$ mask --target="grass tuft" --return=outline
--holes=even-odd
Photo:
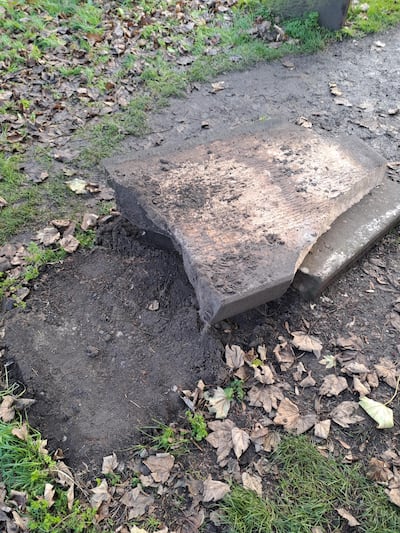
[[[343,531],[346,522],[338,515],[336,509],[344,508],[353,514],[361,524],[359,531],[371,533],[387,533],[400,531],[400,511],[389,502],[383,488],[372,483],[363,474],[358,465],[342,465],[332,458],[324,458],[312,443],[305,437],[288,436],[283,438],[272,459],[279,472],[277,484],[266,498],[262,498],[253,492],[239,486],[234,487],[221,506],[224,522],[230,526],[232,533],[248,533],[263,532],[290,533],[295,531],[299,533],[308,533],[315,527],[335,532]]]

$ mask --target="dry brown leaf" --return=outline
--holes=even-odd
[[[369,466],[366,474],[369,479],[376,482],[386,484],[393,478],[393,474],[388,463],[377,458],[372,457],[369,461]]]
[[[103,502],[107,504],[111,501],[111,495],[109,492],[107,481],[104,478],[99,485],[91,490],[92,494],[90,498],[90,503],[92,507],[97,511],[100,507]]]
[[[331,424],[331,420],[330,419],[326,419],[315,424],[314,431],[314,433],[315,437],[326,440],[328,438],[330,431]]]
[[[232,437],[233,449],[235,454],[237,458],[240,458],[242,454],[246,451],[250,443],[250,438],[247,432],[239,428],[233,427],[231,433]]]
[[[218,501],[224,498],[224,496],[230,492],[230,488],[228,484],[220,481],[212,480],[210,476],[205,482],[204,480],[203,489],[203,495],[202,500],[203,502]]]
[[[394,329],[398,332],[400,332],[400,315],[398,312],[394,311],[392,313],[391,311],[389,318],[390,322]]]
[[[71,484],[68,489],[67,492],[67,506],[70,512],[71,510],[72,512],[74,500],[74,486],[75,485]]]
[[[226,363],[228,367],[234,370],[238,369],[244,365],[244,358],[245,354],[243,350],[239,346],[235,345],[230,346],[226,344],[225,349],[225,353]]]
[[[321,351],[323,347],[319,339],[314,336],[305,333],[301,331],[291,332],[292,338],[292,344],[298,349],[302,351],[311,352],[318,358],[321,356]]]
[[[304,388],[312,387],[316,385],[316,381],[314,379],[311,374],[311,371],[309,371],[307,377],[306,377],[301,381],[299,383],[300,386]]]
[[[156,483],[165,483],[169,477],[175,461],[174,456],[168,453],[159,453],[154,456],[151,456],[142,462],[149,468],[152,477]]]
[[[261,361],[265,361],[267,358],[267,349],[265,345],[259,345],[257,348],[257,352]]]
[[[130,509],[129,513],[130,519],[137,518],[144,515],[148,510],[149,507],[153,505],[155,499],[141,490],[140,486],[130,490],[123,495],[120,501],[120,503],[124,505]]]
[[[36,233],[35,239],[37,240],[46,247],[51,245],[55,243],[59,240],[61,236],[59,232],[55,227],[51,226],[44,228]]]
[[[22,425],[18,427],[14,427],[12,430],[12,434],[18,438],[23,441],[26,441],[29,435],[29,432],[28,427],[26,423],[23,423]]]
[[[398,507],[400,507],[400,488],[394,488],[390,489],[386,489],[385,491],[389,498],[392,503]]]
[[[269,452],[273,451],[277,448],[281,441],[281,434],[276,431],[270,431],[268,435],[265,438],[263,444],[264,451]]]
[[[74,486],[74,477],[72,472],[63,461],[58,461],[54,470],[54,471],[57,475],[57,483],[58,483],[63,486]]]
[[[274,347],[273,352],[282,372],[287,371],[294,364],[295,360],[295,356],[292,348],[288,342],[284,340]]]
[[[341,508],[336,509],[336,510],[339,515],[347,521],[349,526],[351,527],[355,527],[360,525],[360,524],[352,514],[343,508]]]
[[[292,375],[294,380],[297,382],[301,381],[303,373],[307,373],[307,371],[302,362],[300,361],[297,365],[295,370]]]
[[[373,365],[376,371],[379,378],[383,379],[384,382],[394,389],[396,389],[397,383],[397,369],[395,364],[391,360],[386,358],[381,358],[379,364]]]
[[[262,480],[260,476],[256,475],[252,475],[246,472],[242,472],[242,481],[243,487],[249,490],[251,490],[255,492],[261,497],[262,497]]]
[[[342,372],[350,375],[353,374],[368,374],[370,371],[366,365],[358,361],[354,360],[355,361],[351,361],[344,363],[341,369]]]
[[[224,81],[220,81],[211,84],[212,89],[211,90],[212,93],[216,93],[225,89],[225,83]]]
[[[2,197],[0,195],[0,209],[4,208],[4,207],[8,206],[8,202]]]
[[[355,391],[359,393],[360,397],[366,396],[367,395],[371,392],[371,388],[367,382],[362,382],[358,377],[354,376],[353,381],[353,388]]]
[[[279,405],[274,421],[275,425],[282,425],[287,430],[292,430],[296,428],[298,420],[300,416],[299,409],[290,399],[284,398]]]
[[[49,483],[45,483],[44,495],[44,499],[47,503],[49,508],[53,507],[54,501],[55,489],[53,485]]]
[[[319,390],[319,394],[322,396],[327,396],[329,397],[334,396],[338,396],[342,392],[348,388],[347,380],[343,377],[338,377],[334,374],[331,374],[324,377],[322,384]]]
[[[264,387],[253,386],[249,391],[248,396],[250,406],[263,407],[267,414],[271,413],[272,409],[277,409],[279,401],[283,400],[284,396],[280,388],[274,385],[268,385]]]
[[[65,182],[68,188],[75,193],[79,195],[84,194],[86,194],[88,191],[86,187],[87,187],[87,182],[84,180],[77,178],[72,179],[74,180],[67,181]]]
[[[134,525],[134,526],[130,528],[129,533],[148,533],[148,531],[142,528],[137,527],[139,526]]]
[[[339,348],[343,350],[360,351],[363,349],[364,344],[362,340],[359,336],[353,334],[348,337],[339,337],[336,342],[336,344]]]
[[[21,531],[28,531],[28,527],[29,519],[28,517],[25,518],[21,517],[17,511],[13,510],[12,512],[12,516],[15,524]],[[7,533],[9,533],[9,529],[7,527]],[[10,529],[10,533],[14,532]]]
[[[235,426],[231,420],[226,420],[222,421],[215,421],[209,422],[208,427],[212,431],[206,438],[207,442],[217,449],[217,461],[220,466],[225,466],[227,462],[227,458],[233,446],[232,435],[232,430]]]
[[[14,397],[9,395],[5,395],[7,396],[4,396],[2,402],[0,406],[0,419],[1,419],[5,422],[10,422],[14,419],[15,415],[15,410],[13,406],[14,402]]]
[[[336,408],[334,408],[331,414],[332,420],[342,427],[347,429],[352,424],[364,421],[364,417],[356,413],[361,412],[357,402],[351,401],[344,401],[339,404]]]
[[[83,231],[87,231],[87,230],[96,226],[99,218],[99,216],[93,213],[85,213],[82,220],[81,227]]]
[[[109,474],[113,472],[118,465],[118,461],[117,457],[115,453],[111,455],[103,457],[102,468],[102,474]]]
[[[75,252],[78,248],[80,244],[78,239],[77,239],[72,235],[66,235],[68,236],[62,238],[59,243],[61,248],[65,250],[67,253],[71,253]]]
[[[259,381],[261,383],[266,385],[270,385],[274,383],[275,381],[274,373],[270,366],[267,364],[262,365],[264,366],[254,368],[254,375],[255,379]]]
[[[258,426],[254,428],[250,435],[250,439],[253,444],[254,444],[256,452],[258,452],[264,449],[264,441],[266,437],[269,433],[269,429],[265,427],[258,425]]]
[[[379,379],[377,374],[374,370],[373,372],[369,373],[366,377],[368,385],[372,388],[377,388],[379,385]]]
[[[308,414],[303,416],[302,417],[301,415],[297,421],[295,429],[297,435],[300,435],[306,432],[314,426],[317,420],[317,418],[315,414]]]

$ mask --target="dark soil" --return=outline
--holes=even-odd
[[[361,356],[369,366],[385,356],[396,362],[399,356],[399,335],[389,318],[400,293],[400,240],[398,228],[312,304],[300,300],[294,291],[289,291],[283,298],[206,330],[199,320],[193,291],[187,280],[179,257],[173,252],[150,247],[140,241],[136,231],[119,220],[103,228],[98,241],[103,244],[90,253],[76,253],[59,266],[48,269],[35,286],[24,310],[10,312],[6,318],[6,358],[14,362],[14,371],[37,401],[29,413],[29,421],[48,438],[51,450],[60,446],[65,451],[69,464],[81,468],[88,463],[99,469],[102,456],[114,451],[121,453],[139,440],[138,428],[158,419],[167,422],[176,419],[185,407],[174,388],[192,388],[201,377],[209,386],[223,381],[223,344],[234,343],[249,348],[265,343],[271,355],[280,334],[290,340],[285,323],[293,330],[302,329],[320,337],[326,353],[337,353],[336,338],[353,334],[361,337],[363,345]],[[152,119],[153,133],[142,139],[127,139],[120,152],[141,151],[160,143],[172,148],[186,139],[206,140],[209,132],[200,125],[206,120],[213,133],[267,118],[281,117],[293,122],[302,115],[311,120],[316,131],[326,130],[357,135],[390,161],[399,160],[400,114],[387,113],[398,106],[400,31],[396,29],[379,36],[385,47],[373,45],[378,37],[340,43],[317,55],[291,58],[295,68],[287,68],[280,62],[259,65],[251,71],[222,76],[226,89],[212,95],[208,85],[194,87],[186,99],[175,101]],[[361,443],[369,444],[368,457],[378,450],[397,447],[397,428],[379,433],[368,420],[346,431],[335,426],[333,435],[344,441],[359,455]],[[303,413],[317,410],[320,419],[325,418],[339,401],[359,398],[349,390],[338,398],[325,398],[319,403],[316,388],[304,389],[297,396],[290,370],[286,375],[291,390],[286,394],[298,404]],[[312,354],[298,355],[319,386],[327,371]],[[329,91],[329,82],[336,82],[353,107],[338,105]],[[382,383],[374,398],[387,401],[394,391]],[[392,406],[398,419],[399,403],[397,398]],[[255,408],[253,420],[259,415]]]

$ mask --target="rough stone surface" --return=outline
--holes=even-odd
[[[312,298],[318,295],[338,276],[365,252],[370,247],[400,221],[400,183],[387,178],[383,183],[337,219],[330,230],[321,237],[309,253],[298,271],[294,280],[294,285],[306,298]]]
[[[182,256],[186,272],[195,289],[202,320],[212,323],[281,296],[287,290],[300,264],[320,235],[327,231],[336,218],[358,201],[383,179],[385,161],[359,141],[351,138],[326,139],[308,130],[279,121],[270,121],[246,133],[179,150],[162,156],[143,157],[139,160],[108,161],[106,166],[115,186],[119,208],[125,217],[146,232],[157,243],[170,239]]]
[[[319,21],[321,25],[333,30],[338,30],[343,24],[346,18],[348,10],[350,4],[350,0],[270,0],[270,5],[272,10],[286,18],[289,17],[300,17],[306,14],[314,11],[319,13]]]

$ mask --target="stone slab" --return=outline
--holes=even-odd
[[[269,0],[268,4],[271,10],[284,18],[301,17],[312,12],[318,12],[319,16],[319,23],[326,28],[333,30],[337,30],[341,28],[345,21],[350,3],[350,0]]]
[[[350,266],[378,240],[400,221],[400,183],[386,178],[382,184],[374,189],[357,204],[348,210],[335,221],[330,230],[319,239],[305,259],[294,279],[293,285],[304,297],[312,299],[319,295],[327,286]]]
[[[141,157],[110,160],[104,163],[115,189],[118,207],[124,216],[143,231],[143,235],[158,245],[166,245],[171,242],[181,254],[188,277],[194,287],[198,299],[201,318],[208,323],[213,323],[281,296],[291,284],[295,273],[314,244],[339,216],[362,198],[384,178],[385,161],[358,139],[347,137],[325,139],[310,130],[278,121],[268,121],[245,131],[195,146],[179,148],[167,154],[143,153]]]

